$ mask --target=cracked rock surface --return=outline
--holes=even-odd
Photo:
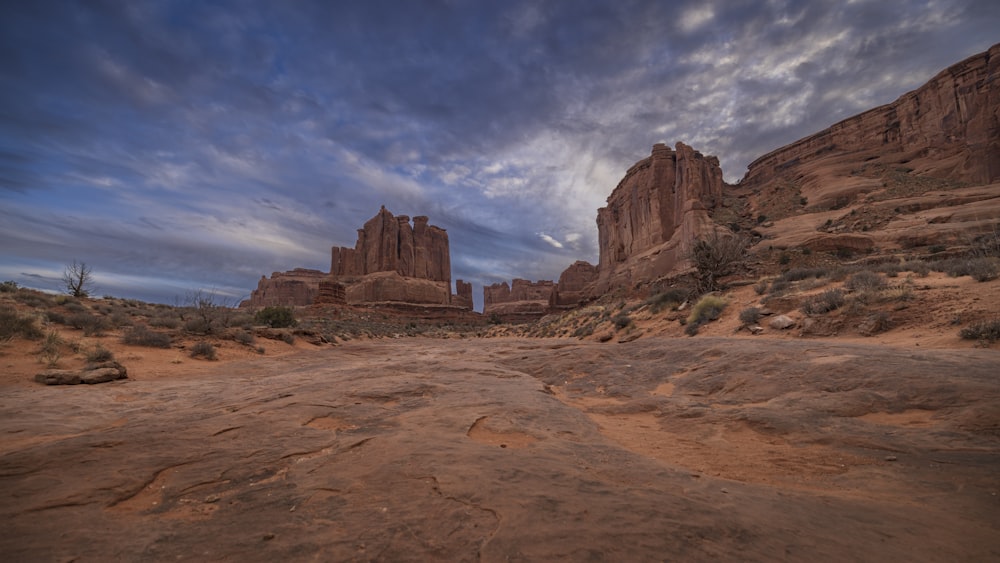
[[[1000,557],[1000,409],[999,354],[990,350],[922,352],[862,345],[702,339],[646,339],[621,345],[535,339],[353,341],[337,348],[211,367],[196,375],[114,381],[97,387],[11,387],[0,392],[0,552],[6,560],[291,560],[384,561],[717,560],[985,560]]]

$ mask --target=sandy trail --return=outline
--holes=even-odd
[[[0,547],[6,560],[215,559],[256,560],[761,560],[983,560],[1000,558],[1000,379],[1000,353],[986,350],[922,351],[839,343],[663,338],[616,345],[533,339],[355,341],[339,347],[281,357],[240,361],[174,377],[160,375],[98,386],[54,387],[5,386],[0,397],[0,516],[7,526]]]

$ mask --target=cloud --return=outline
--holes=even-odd
[[[752,159],[918,86],[947,65],[990,46],[1000,25],[1000,3],[976,0],[886,3],[783,0],[761,3],[602,1],[458,3],[220,1],[188,4],[139,0],[127,3],[78,3],[56,10],[36,1],[11,3],[0,23],[0,226],[1,264],[10,275],[55,269],[74,258],[86,259],[121,287],[158,295],[182,285],[252,288],[261,274],[298,267],[326,268],[329,245],[353,245],[356,230],[384,204],[396,214],[423,215],[449,231],[454,276],[480,284],[515,277],[552,279],[577,259],[598,260],[595,214],[630,165],[648,155],[652,143],[681,141],[720,158],[727,181],[736,182]]]

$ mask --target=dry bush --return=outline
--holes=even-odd
[[[980,321],[960,330],[959,335],[962,339],[975,340],[985,344],[993,343],[1000,339],[1000,319]]]
[[[845,301],[844,293],[839,289],[830,289],[818,295],[806,299],[801,305],[800,309],[803,313],[810,314],[821,314],[838,309],[844,305]]]
[[[867,292],[878,291],[886,287],[887,283],[885,279],[877,273],[869,270],[864,270],[853,274],[845,282],[844,287],[852,291]]]
[[[742,235],[733,234],[723,235],[716,231],[706,238],[697,240],[685,257],[692,262],[697,271],[698,288],[700,292],[706,292],[718,289],[718,279],[736,272],[745,262],[748,253],[749,239]]]
[[[39,351],[39,359],[49,367],[55,367],[61,357],[61,348],[63,344],[62,338],[55,331],[50,331],[45,337],[41,344]]]
[[[627,313],[622,312],[612,318],[612,321],[617,330],[624,329],[632,323],[631,319]]]
[[[779,280],[791,282],[803,280],[811,278],[818,278],[826,276],[828,272],[825,268],[792,268],[779,276]]]
[[[686,301],[688,295],[688,291],[678,288],[673,288],[658,293],[648,298],[644,303],[649,306],[652,313],[656,314],[667,308],[673,309]]]
[[[93,363],[101,363],[111,361],[115,358],[112,352],[99,344],[96,344],[92,349],[86,352],[85,357],[88,362]]]
[[[762,316],[760,308],[752,306],[742,310],[739,315],[740,321],[745,325],[750,325],[757,324]]]
[[[169,335],[149,330],[145,325],[137,325],[126,331],[123,337],[123,344],[160,348],[171,348],[171,339]]]
[[[41,339],[44,335],[43,331],[38,326],[34,317],[21,315],[13,307],[5,306],[0,309],[0,341],[10,340],[16,336],[32,340]]]
[[[203,357],[207,360],[213,361],[217,359],[216,350],[214,346],[210,343],[205,341],[200,341],[191,346],[190,356],[193,358]]]
[[[754,290],[757,295],[764,295],[768,291],[769,283],[767,279],[762,279],[756,283],[753,287]]]

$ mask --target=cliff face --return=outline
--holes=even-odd
[[[678,143],[675,151],[662,144],[654,145],[651,155],[632,166],[607,200],[607,206],[598,210],[599,252],[598,277],[595,290],[597,294],[602,294],[613,288],[651,281],[676,269],[695,238],[716,229],[706,211],[721,203],[724,183],[717,158],[704,156],[683,143]]]
[[[319,287],[321,282],[326,279],[327,274],[318,270],[298,268],[287,272],[273,272],[270,278],[262,276],[258,283],[257,289],[253,290],[249,299],[243,302],[241,306],[261,307],[274,306],[303,306],[312,304],[319,293]]]
[[[414,217],[412,226],[407,215],[394,216],[383,206],[375,217],[366,222],[363,228],[358,230],[358,237],[355,247],[333,247],[331,253],[331,276],[359,276],[381,272],[395,272],[404,277],[450,282],[451,278],[449,241],[446,230],[429,224],[426,216]]]
[[[942,71],[923,86],[902,96],[892,103],[878,107],[842,121],[811,136],[766,154],[749,165],[747,174],[740,184],[753,188],[762,186],[780,176],[794,176],[797,170],[818,159],[845,152],[875,151],[879,154],[908,153],[903,160],[927,158],[933,161],[925,172],[932,175],[974,184],[985,184],[1000,181],[1000,80],[1000,43],[987,51],[971,57]]]
[[[541,317],[548,312],[549,301],[554,288],[554,283],[549,280],[542,280],[535,282],[522,279],[514,279],[510,285],[505,282],[493,284],[484,288],[484,315],[495,315],[507,322],[522,322]]]
[[[412,226],[408,215],[395,216],[384,207],[358,231],[355,247],[333,247],[331,253],[331,270],[329,274],[313,270],[298,269],[290,272],[272,274],[271,278],[262,278],[250,299],[245,302],[246,306],[333,304],[363,305],[376,303],[400,305],[445,306],[450,309],[471,310],[473,306],[471,285],[457,280],[457,296],[451,293],[450,249],[447,232],[443,229],[429,224],[426,216],[415,216]]]

